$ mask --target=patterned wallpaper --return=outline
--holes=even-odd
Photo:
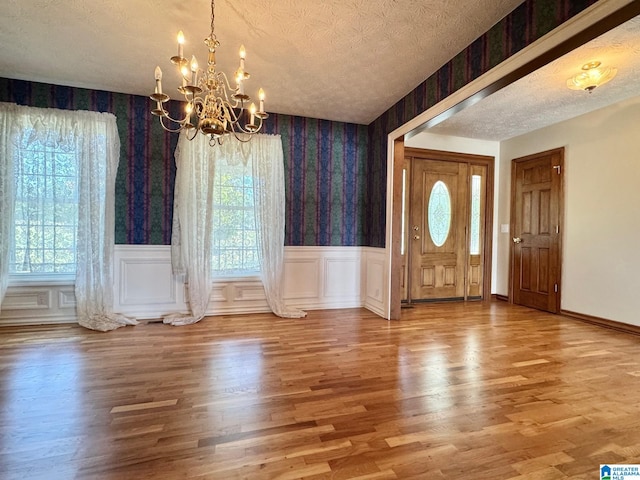
[[[266,133],[282,135],[285,163],[286,211],[285,244],[297,246],[332,245],[363,245],[365,175],[368,135],[366,126],[284,115],[272,114],[266,124]],[[116,219],[115,236],[117,244],[170,244],[171,236],[173,192],[175,177],[174,153],[178,137],[162,130],[157,119],[150,114],[151,102],[145,97],[0,78],[0,101],[45,108],[79,109],[112,113],[116,115],[121,144],[120,164],[116,184]],[[180,107],[178,102],[169,102],[169,110],[176,116]]]
[[[526,1],[403,98],[369,125],[369,150],[367,160],[367,192],[365,206],[366,216],[364,236],[366,245],[376,247],[385,246],[387,134],[434,105],[569,19],[598,0],[526,0]]]
[[[282,138],[285,165],[286,211],[285,245],[359,246],[363,245],[364,235],[365,169],[367,153],[368,132],[367,126],[279,114],[274,114],[267,119],[266,133],[280,134]]]

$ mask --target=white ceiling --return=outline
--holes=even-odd
[[[430,133],[488,140],[504,140],[593,111],[629,98],[640,96],[640,17],[636,17],[613,30],[599,37],[518,81],[458,113],[434,127],[424,130]],[[605,65],[617,68],[618,72],[614,79],[591,93],[567,89],[566,80],[581,71],[581,66],[593,60],[599,60]]]
[[[221,44],[217,57],[219,69],[232,75],[237,67],[239,46],[243,42],[247,50],[247,70],[253,75],[247,85],[247,93],[254,96],[260,86],[266,90],[266,111],[366,124],[371,122],[520,4],[521,0],[217,0],[215,12],[215,31]],[[164,91],[171,93],[178,84],[178,76],[168,58],[177,52],[175,37],[179,29],[186,35],[185,57],[195,53],[202,66],[207,49],[201,41],[209,34],[210,6],[209,0],[0,0],[0,76],[42,82],[141,95],[153,93],[155,65],[162,67]]]

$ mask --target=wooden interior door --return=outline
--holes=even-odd
[[[512,160],[512,202],[511,217],[512,255],[510,281],[512,289],[512,302],[521,305],[556,313],[560,310],[560,277],[561,255],[560,248],[562,224],[562,181],[564,149],[557,149]]]
[[[416,158],[412,159],[410,216],[408,238],[411,259],[410,278],[410,300],[461,299],[465,298],[465,272],[466,252],[467,186],[468,164],[453,162],[426,160]]]

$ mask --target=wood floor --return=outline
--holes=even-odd
[[[300,479],[595,479],[600,463],[640,463],[640,338],[504,303],[479,303],[431,305],[403,311],[403,320],[389,323],[364,310],[315,311],[305,319],[282,319],[267,315],[208,318],[193,326],[138,325],[103,334],[73,326],[0,328],[0,479]]]

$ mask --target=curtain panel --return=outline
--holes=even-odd
[[[174,227],[172,237],[172,263],[174,274],[183,275],[188,286],[188,300],[190,310],[188,314],[175,313],[166,316],[163,322],[174,325],[183,325],[197,322],[203,318],[208,307],[212,286],[211,264],[213,240],[212,208],[214,191],[214,178],[216,166],[226,163],[232,165],[242,164],[251,166],[255,200],[254,214],[258,233],[258,249],[261,277],[269,307],[278,316],[294,318],[304,317],[306,313],[299,309],[288,307],[282,299],[285,216],[284,161],[280,135],[255,135],[249,143],[242,143],[231,137],[226,139],[222,145],[209,146],[208,136],[200,135],[190,142],[182,132],[176,150],[176,184],[174,196]]]
[[[29,107],[0,103],[0,196],[3,212],[0,223],[0,301],[6,290],[8,279],[9,249],[11,245],[15,195],[14,187],[16,162],[22,158],[25,151],[38,145],[45,145],[72,154],[78,174],[78,212],[75,250],[76,256],[75,291],[78,323],[87,328],[102,331],[112,330],[121,326],[137,324],[136,320],[113,313],[113,287],[112,276],[114,241],[115,180],[119,161],[120,145],[115,116],[107,113]]]

